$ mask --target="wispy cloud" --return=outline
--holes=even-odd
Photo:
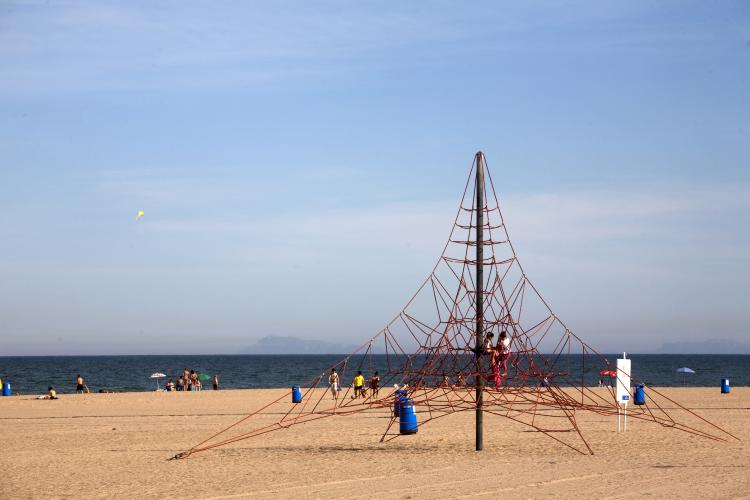
[[[705,253],[733,253],[728,246],[750,251],[748,238],[727,241],[717,237],[711,226],[727,217],[750,210],[750,202],[743,190],[730,186],[685,186],[670,191],[647,188],[609,189],[559,193],[533,193],[506,197],[501,201],[512,240],[534,254],[545,254],[549,249],[588,248],[587,256],[591,257],[591,250],[612,243],[627,248],[640,247],[644,238],[648,238],[655,254],[663,250],[664,245],[672,247],[689,242]],[[435,260],[448,235],[456,208],[454,200],[437,202],[384,204],[340,210],[317,210],[301,212],[264,213],[258,218],[238,218],[226,213],[215,217],[163,219],[148,222],[149,230],[168,233],[205,233],[220,238],[222,234],[245,235],[238,239],[249,242],[244,250],[236,249],[249,261],[284,263],[292,261],[305,264],[346,263],[339,250],[345,248],[357,256],[377,254],[384,251],[407,254],[415,260]],[[599,266],[592,261],[592,270],[599,271]]]

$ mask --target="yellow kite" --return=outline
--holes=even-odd
[[[138,220],[145,215],[145,212],[142,210],[137,211],[136,220]]]

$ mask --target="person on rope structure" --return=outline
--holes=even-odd
[[[373,375],[369,381],[369,385],[371,392],[372,397],[377,397],[379,392],[380,380],[379,372],[375,371]]]
[[[329,377],[329,387],[332,394],[334,400],[337,400],[338,396],[339,388],[339,377],[335,369],[336,368],[332,368]]]
[[[498,365],[502,368],[501,377],[507,377],[507,362],[510,355],[510,346],[511,342],[508,336],[506,331],[502,331],[499,336],[495,349],[498,354]]]
[[[364,384],[364,377],[361,371],[358,371],[356,375],[353,380],[354,392],[351,399],[356,399],[362,395]]]
[[[76,393],[79,394],[83,394],[85,390],[83,377],[79,374],[78,373],[76,380]]]
[[[494,384],[496,390],[498,390],[502,383],[502,379],[500,371],[500,353],[497,348],[493,348],[491,355],[490,363],[492,371],[492,377]]]
[[[486,336],[482,347],[482,353],[485,354],[491,355],[494,349],[492,342],[494,337],[494,333],[493,332],[489,332]]]

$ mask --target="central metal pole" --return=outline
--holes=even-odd
[[[477,372],[476,381],[476,451],[481,451],[483,447],[483,393],[484,381],[482,361],[484,338],[484,327],[483,323],[484,317],[483,290],[483,236],[484,214],[484,173],[483,154],[480,150],[475,156],[476,168],[476,290],[475,294],[476,316],[475,338],[476,348],[476,368]]]

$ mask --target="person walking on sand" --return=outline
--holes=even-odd
[[[339,377],[335,369],[336,368],[331,368],[331,373],[329,377],[329,387],[332,394],[334,400],[337,400],[338,396],[339,388]]]
[[[364,385],[364,377],[361,371],[358,371],[356,375],[353,380],[354,392],[351,399],[356,399],[362,394],[362,390]]]
[[[76,393],[81,394],[85,393],[84,392],[84,387],[85,389],[83,377],[79,374],[78,373],[76,380]]]
[[[213,390],[218,390],[219,388],[219,379],[217,374],[215,374],[212,380]]]

